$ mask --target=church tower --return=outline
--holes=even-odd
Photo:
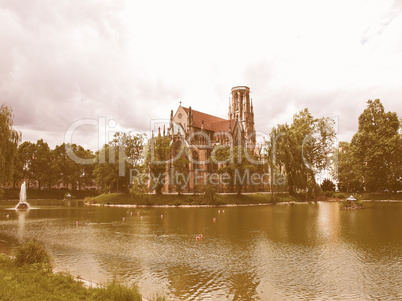
[[[249,87],[243,86],[239,86],[231,88],[231,97],[229,100],[229,107],[228,120],[237,120],[247,140],[251,142],[255,143],[256,138],[254,132],[254,117],[252,100],[250,98],[250,91]]]

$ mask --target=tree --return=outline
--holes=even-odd
[[[227,147],[223,146],[217,148],[213,151],[212,160],[216,160],[219,162],[224,162],[224,166],[223,166],[217,171],[221,174],[228,174],[230,179],[229,184],[230,190],[235,189],[237,194],[240,195],[242,190],[245,185],[250,185],[251,181],[251,175],[257,168],[256,164],[257,158],[255,154],[248,148],[243,146]]]
[[[105,145],[101,151],[97,152],[96,157],[96,164],[93,173],[96,182],[102,192],[107,192],[111,190],[120,191],[129,191],[129,186],[134,183],[130,183],[130,170],[135,169],[139,172],[143,170],[143,163],[144,159],[143,154],[145,136],[141,134],[135,134],[131,132],[117,132],[112,140],[109,144]]]
[[[384,108],[379,99],[367,101],[367,107],[359,117],[359,123],[358,132],[353,136],[351,144],[352,152],[356,160],[356,171],[360,177],[367,191],[376,191],[387,190],[396,191],[401,184],[402,170],[402,141],[400,132],[401,122],[395,112],[385,112]]]
[[[318,186],[315,179],[316,174],[328,167],[328,155],[333,151],[333,147],[335,135],[333,128],[333,122],[328,118],[315,118],[309,113],[308,109],[305,109],[294,115],[292,125],[279,125],[273,129],[270,136],[272,141],[270,155],[273,161],[272,166],[278,165],[284,169],[286,175],[288,190],[290,195],[296,195],[296,190],[307,190],[308,197],[312,197],[316,194]]]
[[[149,140],[148,144],[146,160],[147,165],[150,173],[151,187],[155,189],[156,194],[162,194],[162,189],[165,183],[165,176],[170,158],[172,149],[171,138],[169,137],[161,136],[160,133],[157,137],[153,137]]]
[[[118,161],[119,163],[116,153],[110,145],[106,144],[101,150],[96,153],[96,159],[98,163],[96,165],[93,172],[93,175],[101,193],[105,193],[110,192],[110,190],[114,188],[118,191],[119,168]],[[101,158],[108,158],[108,161],[102,162]]]
[[[335,191],[335,185],[331,180],[327,179],[325,179],[320,186],[321,186],[322,191]]]
[[[174,160],[171,164],[175,173],[174,173],[173,177],[172,182],[175,186],[175,190],[180,196],[184,188],[188,183],[186,183],[188,177],[189,169],[189,152],[187,147],[183,141],[178,140],[172,150]]]
[[[146,137],[144,134],[135,134],[131,131],[127,132],[119,132],[115,133],[112,143],[115,147],[120,147],[119,151],[123,154],[119,156],[129,163],[133,167],[138,166],[142,164],[144,159],[143,154],[144,148],[144,144]]]
[[[74,144],[64,144],[56,146],[51,155],[52,161],[52,167],[53,171],[56,175],[56,182],[60,182],[64,184],[62,185],[73,190],[79,189],[85,185],[91,185],[93,180],[92,173],[93,175],[94,164],[83,164],[82,159],[95,159],[93,154],[91,150],[85,150],[82,146]],[[69,155],[67,150],[71,150],[79,159],[76,163]],[[95,160],[92,161],[95,163]]]
[[[47,143],[41,139],[36,142],[33,146],[33,157],[30,165],[30,169],[32,176],[33,180],[38,183],[38,188],[41,189],[44,184],[47,184],[50,189],[51,184],[55,182],[55,174],[51,168],[51,152],[49,147]]]
[[[12,180],[14,164],[15,157],[17,152],[18,143],[20,142],[21,138],[21,134],[13,128],[13,118],[12,109],[8,106],[3,104],[0,108],[0,189],[5,182]]]
[[[338,158],[338,186],[339,190],[349,192],[356,192],[362,190],[363,181],[361,177],[358,172],[357,161],[353,152],[352,151],[350,143],[342,141],[339,143]]]

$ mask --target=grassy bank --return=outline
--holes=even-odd
[[[105,194],[92,198],[86,200],[88,203],[109,205],[120,204],[156,206],[160,206],[167,205],[171,206],[194,205],[234,205],[257,204],[269,204],[290,201],[296,201],[298,200],[285,194],[275,194],[273,200],[271,194],[244,194],[239,196],[237,195],[215,195],[213,199],[207,198],[204,194],[196,195],[178,195],[166,194],[158,195],[152,194],[132,197],[134,196],[127,194],[109,193],[111,194]]]
[[[56,199],[61,200],[64,198],[65,194],[70,193],[74,198],[79,199],[83,199],[86,197],[91,197],[99,195],[97,191],[84,191],[86,190],[80,191],[58,190],[54,189],[50,190],[39,190],[27,189],[27,199]],[[19,189],[10,189],[5,191],[4,199],[19,199],[19,195],[20,191]]]
[[[321,194],[328,198],[346,199],[347,198],[351,195],[353,195],[356,199],[368,201],[376,201],[397,200],[401,200],[402,202],[402,193],[364,193],[332,192],[325,192]]]
[[[361,199],[366,200],[370,200],[374,201],[379,200],[402,200],[402,193],[360,193]],[[345,194],[349,196],[351,194]]]
[[[237,195],[233,194],[221,195],[215,195],[212,201],[203,194],[195,195],[184,194],[186,195],[167,194],[157,195],[153,194],[137,196],[133,196],[129,194],[115,193],[111,193],[107,194],[103,194],[92,198],[87,198],[85,202],[92,204],[115,205],[121,204],[126,205],[164,206],[213,205],[219,206],[220,205],[273,204],[283,202],[294,202],[304,200],[302,196],[299,198],[294,198],[286,193],[274,194],[274,198],[269,194],[261,194],[261,193]],[[402,193],[393,194],[391,193],[364,193],[359,195],[359,199],[376,201],[377,200],[402,200]],[[341,200],[347,198],[351,193],[333,193],[331,196],[323,194],[316,199],[318,201],[335,200],[333,199]]]
[[[51,270],[51,265],[38,259],[37,253],[38,253],[37,247],[32,247],[33,242],[31,241],[21,247],[20,248],[21,257],[24,262],[18,261],[18,253],[15,260],[0,254],[0,300],[69,300],[132,300],[134,301],[143,299],[136,285],[131,285],[127,286],[114,282],[96,288],[86,287],[79,281],[77,281],[70,275],[55,273]],[[25,261],[28,258],[35,258],[35,263],[30,264]],[[153,301],[161,301],[166,300],[164,297],[155,297]],[[25,246],[30,245],[30,247]]]

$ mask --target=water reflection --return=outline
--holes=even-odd
[[[148,297],[163,290],[174,300],[277,300],[300,299],[335,299],[350,300],[373,299],[402,299],[401,287],[402,279],[401,229],[402,223],[400,216],[402,204],[368,204],[363,211],[341,210],[337,203],[326,203],[256,207],[226,208],[224,213],[217,208],[160,208],[140,209],[64,206],[49,203],[29,212],[23,212],[7,220],[1,220],[0,237],[21,239],[36,238],[45,242],[55,258],[56,266],[60,269],[68,268],[72,273],[95,281],[104,282],[109,279],[116,278],[124,282],[137,282]],[[198,244],[194,238],[202,233],[202,240]]]
[[[16,212],[18,219],[18,227],[17,238],[20,243],[24,240],[25,224],[25,220],[29,213],[29,211],[27,210],[22,210],[24,211],[18,210],[16,210]]]

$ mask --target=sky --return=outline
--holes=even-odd
[[[402,118],[402,1],[374,0],[352,0],[210,1],[174,0],[166,1],[56,0],[0,0],[0,104],[8,104],[13,108],[15,128],[22,132],[23,141],[45,140],[52,148],[65,142],[73,142],[95,150],[105,135],[110,136],[117,130],[130,130],[148,133],[155,120],[169,119],[171,109],[176,110],[179,104],[227,119],[230,89],[241,84],[250,87],[254,106],[256,131],[268,134],[276,124],[290,123],[294,114],[307,107],[314,117],[334,117],[339,140],[349,141],[358,128],[358,117],[364,110],[367,100],[379,98],[387,111],[394,111]]]

